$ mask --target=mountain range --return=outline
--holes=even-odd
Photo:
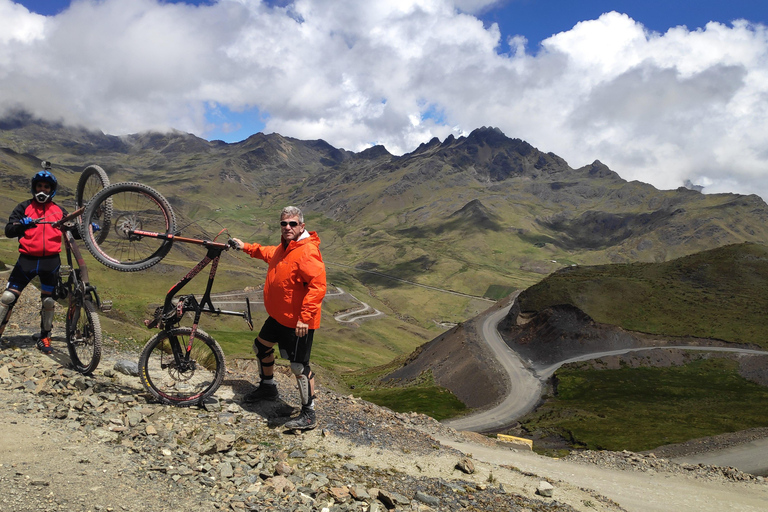
[[[509,138],[496,128],[478,128],[465,137],[434,139],[399,157],[378,145],[358,153],[338,149],[321,140],[304,141],[273,134],[258,133],[236,144],[205,140],[186,133],[145,133],[118,137],[33,119],[21,112],[0,120],[0,169],[6,197],[26,196],[26,183],[40,158],[50,160],[65,173],[75,173],[92,162],[105,168],[113,181],[141,181],[160,190],[179,211],[201,220],[216,218],[236,226],[252,224],[256,214],[276,211],[286,203],[298,204],[322,228],[334,234],[323,249],[341,263],[384,271],[421,282],[447,284],[458,291],[482,296],[493,284],[517,287],[530,284],[563,265],[641,261],[662,261],[734,242],[768,242],[768,207],[757,195],[705,194],[684,187],[662,191],[639,181],[628,182],[599,161],[575,170],[556,154],[543,152],[520,139]]]
[[[275,220],[282,206],[294,204],[304,209],[309,229],[319,231],[331,281],[360,296],[398,322],[385,333],[367,332],[373,338],[401,337],[406,340],[395,350],[406,354],[423,342],[445,333],[445,324],[465,322],[515,290],[527,288],[563,267],[612,263],[659,262],[742,241],[768,245],[768,205],[756,195],[706,194],[683,187],[661,191],[648,184],[624,179],[599,161],[574,169],[565,160],[491,127],[478,128],[466,136],[429,140],[410,153],[395,156],[379,145],[357,153],[334,147],[322,140],[300,140],[276,134],[258,133],[236,144],[207,140],[182,132],[136,134],[115,136],[37,119],[19,111],[0,120],[0,210],[8,212],[29,193],[28,180],[43,159],[52,161],[61,185],[58,199],[71,198],[81,169],[95,163],[106,169],[112,182],[136,180],[158,189],[172,204],[186,232],[217,233],[224,225],[235,237],[274,242],[279,236]],[[359,339],[340,328],[334,335]]]

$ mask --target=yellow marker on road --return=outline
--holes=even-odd
[[[526,448],[532,451],[533,447],[533,441],[529,439],[522,438],[508,435],[497,434],[497,439],[503,442],[513,444],[522,448]]]

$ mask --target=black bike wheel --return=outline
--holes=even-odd
[[[110,185],[109,179],[105,171],[99,165],[90,165],[82,171],[77,185],[76,194],[76,203],[78,209],[84,206],[99,192]],[[103,202],[99,211],[95,212],[93,221],[97,223],[101,229],[96,233],[95,237],[99,243],[103,242],[109,231],[112,212],[112,200],[108,199]],[[78,219],[78,228],[82,238],[85,231],[83,220],[84,216],[82,214]]]
[[[149,393],[162,403],[177,406],[187,406],[199,404],[214,393],[222,383],[225,373],[225,362],[222,350],[216,341],[201,329],[197,330],[189,360],[177,362],[174,357],[171,343],[178,343],[182,354],[186,352],[186,347],[192,329],[188,327],[180,327],[166,331],[162,331],[150,339],[143,349],[139,359],[139,373],[142,384]]]
[[[171,249],[173,240],[134,235],[133,231],[138,230],[166,235],[175,235],[176,225],[175,216],[170,204],[160,193],[148,186],[138,183],[116,183],[96,194],[87,205],[83,218],[84,232],[82,238],[87,248],[99,262],[112,269],[127,272],[144,270],[154,265],[163,259]],[[94,229],[92,222],[98,223],[99,213],[108,201],[112,201],[111,226],[104,236]]]
[[[72,364],[76,371],[85,374],[90,374],[96,369],[100,361],[102,336],[100,321],[96,311],[96,307],[90,300],[84,300],[80,302],[73,300],[69,306],[66,321],[66,340]]]

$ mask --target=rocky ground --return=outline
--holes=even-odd
[[[320,428],[299,435],[281,428],[299,402],[293,379],[287,369],[277,367],[282,400],[255,406],[244,404],[239,397],[252,388],[256,369],[253,361],[229,361],[227,378],[213,400],[199,408],[176,408],[153,403],[130,372],[137,358],[135,353],[118,350],[114,341],[106,339],[103,360],[93,376],[83,376],[68,368],[68,356],[60,328],[54,331],[54,354],[44,355],[35,349],[31,337],[38,320],[38,294],[25,292],[5,333],[0,354],[0,446],[0,511],[203,511],[226,510],[320,511],[447,510],[520,511],[623,510],[618,504],[586,487],[516,469],[512,463],[491,464],[440,443],[437,439],[451,439],[513,455],[514,451],[490,438],[452,430],[424,415],[396,413],[350,396],[340,395],[319,386],[317,403]],[[763,486],[765,480],[732,470],[702,466],[685,467],[647,454],[590,452],[572,456],[578,464],[624,471],[650,471],[689,478]]]
[[[295,411],[298,397],[293,378],[285,368],[277,368],[282,400],[257,406],[245,405],[239,398],[250,389],[257,373],[254,361],[230,361],[226,380],[214,399],[200,408],[176,408],[152,403],[135,376],[129,375],[137,354],[116,350],[114,340],[106,340],[101,364],[91,377],[71,371],[60,323],[54,331],[54,353],[46,356],[36,350],[31,337],[38,323],[39,300],[37,292],[24,292],[4,335],[0,357],[0,481],[4,491],[0,500],[0,511],[56,511],[285,510],[492,510],[568,511],[583,500],[600,503],[602,498],[564,484],[548,491],[543,479],[507,468],[489,468],[458,451],[440,445],[430,433],[462,436],[426,416],[399,414],[366,402],[319,388],[317,400],[320,428],[299,435],[280,427]],[[602,510],[616,510],[609,502]]]

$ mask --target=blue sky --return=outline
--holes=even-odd
[[[142,0],[0,1],[0,114],[20,110],[113,134],[175,129],[234,144],[261,130],[303,139],[320,139],[354,152],[379,143],[395,154],[407,153],[433,137],[461,136],[480,126],[495,126],[544,150],[559,154],[575,168],[599,159],[626,179],[639,179],[660,188],[675,188],[687,181],[705,187],[705,192],[756,192],[768,198],[768,152],[763,148],[768,132],[768,28],[768,2],[753,0],[716,1],[490,0],[317,0],[261,2],[257,0],[179,1]]]
[[[658,32],[664,32],[675,26],[684,25],[691,29],[701,28],[711,21],[726,23],[738,18],[745,18],[751,21],[765,23],[768,19],[768,3],[760,0],[595,0],[510,0],[500,4],[480,16],[486,22],[497,22],[505,36],[519,34],[524,36],[529,40],[531,49],[535,50],[539,42],[559,32],[570,30],[577,22],[597,18],[605,12],[616,11],[626,14],[649,29]]]

